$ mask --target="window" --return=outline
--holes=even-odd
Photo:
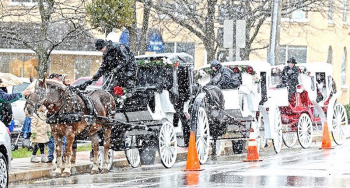
[[[293,57],[295,58],[298,64],[301,63],[306,63],[307,61],[307,46],[280,46],[279,54],[278,59],[279,57],[279,64],[286,64],[288,58]]]
[[[342,55],[342,59],[341,72],[341,85],[346,85],[346,72],[347,56],[347,51],[345,47]]]
[[[283,9],[289,14],[282,14],[282,18],[285,20],[294,20],[292,21],[299,20],[304,20],[308,18],[308,16],[307,12],[301,9],[292,10],[299,6],[297,5],[301,3],[300,2],[295,0],[284,0],[283,3]],[[291,11],[293,12],[289,13]]]
[[[92,60],[88,58],[78,57],[75,60],[75,64],[74,73],[75,79],[82,77],[89,77],[90,75],[91,66]]]
[[[195,43],[176,42],[172,43],[166,43],[165,41],[164,46],[164,53],[179,53],[183,52],[188,54],[192,56],[195,63]]]
[[[10,65],[11,57],[8,55],[1,55],[0,58],[0,72],[9,73],[10,69]]]
[[[344,0],[343,5],[344,6],[343,9],[343,18],[342,18],[344,23],[348,22],[347,21],[347,17],[348,5],[348,0]]]
[[[334,7],[333,2],[334,4],[333,0],[329,0],[329,5],[328,9],[329,7],[328,14],[328,21],[333,23],[333,13],[334,9],[333,11]]]

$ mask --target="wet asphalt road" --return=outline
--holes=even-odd
[[[246,158],[246,154],[237,155],[230,155],[230,151],[226,155],[209,159],[207,163],[200,166],[203,171],[195,172],[185,172],[181,170],[185,168],[186,162],[184,161],[177,162],[172,169],[166,169],[158,162],[154,165],[135,168],[112,169],[111,173],[105,174],[91,175],[87,174],[71,176],[70,178],[57,178],[12,184],[9,187],[101,187],[105,188],[114,187],[162,187],[166,188],[173,187],[267,187],[342,187],[350,187],[350,141],[349,139],[341,146],[332,145],[336,149],[326,150],[320,150],[321,143],[312,144],[310,148],[304,149],[297,145],[294,149],[283,147],[281,153],[276,155],[271,147],[265,149],[260,154],[261,162],[241,162]]]

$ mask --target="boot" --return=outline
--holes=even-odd
[[[35,157],[31,157],[31,161],[29,162],[35,163],[39,163],[40,161],[34,156]]]
[[[71,163],[75,163],[76,162],[76,158],[77,148],[73,148],[72,154]]]

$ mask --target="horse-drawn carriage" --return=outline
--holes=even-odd
[[[187,144],[189,136],[188,113],[189,103],[192,97],[193,75],[193,70],[194,66],[192,57],[184,53],[175,53],[170,54],[163,54],[136,56],[137,71],[136,88],[134,88],[132,97],[126,99],[122,96],[115,96],[117,103],[117,108],[114,117],[114,125],[112,129],[111,140],[111,150],[118,151],[125,151],[126,157],[129,163],[132,167],[136,167],[140,164],[150,164],[154,163],[157,150],[162,163],[166,168],[172,167],[176,161],[178,145],[183,146]],[[110,159],[113,158],[113,152],[110,152]]]
[[[220,153],[217,140],[226,139],[231,139],[235,153],[241,153],[244,148],[244,143],[249,139],[252,128],[255,133],[258,148],[265,145],[266,139],[272,139],[276,153],[280,152],[282,144],[282,137],[280,117],[280,111],[274,102],[269,102],[274,100],[274,98],[268,98],[269,94],[269,88],[271,72],[271,66],[266,62],[238,61],[240,62],[232,62],[222,63],[222,65],[233,70],[234,74],[241,74],[240,86],[234,89],[213,90],[208,86],[201,89],[194,102],[191,114],[191,126],[196,136],[197,148],[200,163],[205,163],[208,157],[209,151],[210,139],[212,139],[213,153]],[[198,82],[203,86],[207,84],[211,78],[212,69],[208,66],[201,67],[197,74]],[[269,113],[265,110],[269,108]]]
[[[288,88],[272,88],[271,95],[277,96],[278,101],[276,101],[282,114],[283,134],[283,141],[287,147],[294,147],[298,138],[300,145],[304,148],[308,148],[311,144],[316,132],[322,133],[324,124],[325,121],[329,125],[329,129],[336,144],[342,144],[346,138],[345,128],[348,124],[348,121],[346,111],[343,105],[337,102],[338,97],[341,95],[341,91],[336,92],[336,90],[332,75],[333,73],[333,67],[331,64],[323,63],[309,63],[298,65],[299,73],[299,82],[294,98],[288,99]],[[272,75],[272,85],[275,86],[280,83],[280,77],[283,66],[276,66],[271,69]]]

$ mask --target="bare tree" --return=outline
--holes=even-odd
[[[88,34],[85,23],[84,0],[78,1],[74,3],[68,0],[39,0],[30,6],[20,4],[17,6],[8,6],[5,2],[1,2],[0,13],[0,37],[3,43],[10,45],[17,45],[24,46],[29,49],[34,51],[38,57],[38,66],[36,68],[38,74],[38,78],[44,78],[48,71],[48,65],[50,61],[50,56],[53,50],[64,42]]]
[[[258,49],[253,49],[252,46],[253,42],[257,42],[256,38],[262,25],[271,17],[272,0],[255,0],[251,1],[233,0],[207,0],[203,1],[189,0],[172,0],[169,4],[169,1],[154,0],[152,6],[158,15],[165,15],[167,19],[169,19],[188,30],[201,40],[207,52],[207,59],[210,60],[215,58],[219,43],[215,30],[218,28],[219,22],[225,19],[242,20],[246,20],[246,48],[241,53],[241,59],[248,59],[251,52]],[[328,7],[328,0],[284,0],[283,2],[282,15],[287,15],[296,10],[303,10],[307,12],[320,11],[325,11],[324,7]],[[260,49],[269,46],[266,42]]]

